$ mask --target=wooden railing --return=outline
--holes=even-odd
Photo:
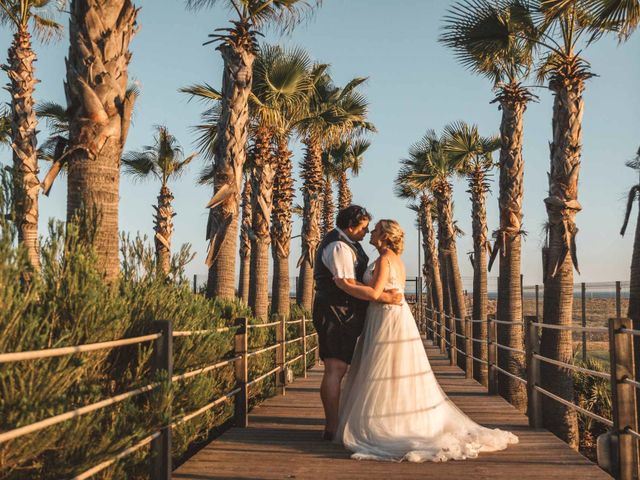
[[[542,408],[542,397],[545,396],[610,428],[610,432],[599,447],[598,462],[616,478],[627,480],[638,479],[638,445],[635,441],[640,439],[636,398],[640,383],[634,377],[633,336],[640,336],[640,330],[631,329],[631,321],[626,318],[610,318],[607,327],[565,326],[540,323],[536,316],[526,316],[524,322],[508,322],[490,318],[486,320],[488,334],[486,339],[472,338],[472,324],[485,321],[468,318],[460,319],[426,307],[425,335],[449,355],[451,365],[457,365],[457,355],[464,355],[463,369],[467,378],[473,378],[474,361],[488,366],[488,393],[497,395],[500,376],[504,375],[522,383],[527,389],[527,414],[531,428],[542,428],[544,421],[544,412]],[[607,334],[608,338],[610,362],[610,372],[600,372],[540,355],[540,342],[541,332],[544,328],[575,332]],[[541,387],[540,368],[542,362],[561,368],[610,381],[613,418],[605,418]],[[522,325],[525,329],[525,351],[498,343],[497,327],[501,325]],[[526,378],[505,370],[498,365],[498,356],[501,349],[524,355]],[[487,359],[473,357],[473,342],[487,342]],[[457,323],[463,326],[464,333],[457,332]],[[464,350],[458,347],[459,340],[465,345]]]
[[[235,399],[235,424],[245,428],[248,424],[249,402],[248,388],[276,374],[277,393],[284,394],[290,376],[288,366],[303,359],[303,375],[307,377],[307,360],[309,354],[314,354],[314,364],[319,360],[318,346],[307,348],[308,340],[318,334],[306,332],[310,320],[305,318],[287,321],[282,316],[276,321],[263,324],[249,324],[246,318],[236,319],[234,327],[224,327],[213,330],[173,331],[171,321],[155,321],[152,334],[137,337],[90,344],[43,350],[0,354],[0,364],[33,360],[121,347],[149,342],[153,342],[152,373],[164,371],[172,384],[214,370],[233,364],[235,368],[235,385],[233,389],[200,408],[175,420],[169,410],[167,423],[141,440],[89,469],[75,476],[74,480],[87,479],[151,443],[150,464],[150,477],[154,480],[170,480],[172,467],[171,452],[172,429],[231,399]],[[216,363],[177,375],[173,375],[173,341],[175,337],[180,337],[234,331],[234,355]],[[160,389],[162,382],[153,382],[140,387],[94,403],[17,428],[0,433],[0,444],[44,429],[121,402],[145,393]],[[252,357],[275,349],[276,367],[252,379],[249,378],[248,360]],[[252,351],[248,350],[248,339],[250,330],[276,328],[276,343]],[[303,353],[286,361],[286,348],[293,343],[301,343]],[[287,340],[287,325],[300,324],[301,335]]]

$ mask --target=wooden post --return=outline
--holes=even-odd
[[[616,281],[616,316],[617,318],[621,318],[621,283],[620,281]]]
[[[533,428],[542,428],[543,425],[542,394],[534,388],[540,383],[540,360],[534,358],[534,354],[539,354],[540,348],[540,340],[538,328],[534,323],[538,321],[536,316],[525,316],[525,323],[526,327],[525,334],[526,366],[527,382],[527,398],[528,402],[527,409],[527,414],[529,421],[529,426]]]
[[[235,363],[235,372],[236,386],[242,390],[235,395],[235,422],[237,427],[246,428],[248,425],[248,359],[247,355],[248,349],[248,325],[247,318],[239,318],[234,322],[237,328],[235,336],[235,355],[240,357]]]
[[[457,338],[456,334],[457,330],[455,317],[451,316],[449,320],[449,324],[451,332],[450,335],[450,351],[449,353],[451,366],[457,366]]]
[[[307,348],[306,319],[303,315],[301,325],[302,325],[301,330],[302,339],[303,361],[303,377],[307,379]]]
[[[197,293],[197,276],[195,273],[193,276],[193,293]]]
[[[165,417],[167,424],[160,429],[160,435],[151,441],[151,476],[152,480],[170,480],[172,467],[171,450],[172,431],[171,428],[171,405],[168,401],[168,411]],[[170,321],[163,320],[153,322],[154,331],[162,334],[156,341],[155,339],[151,365],[153,374],[157,376],[157,373],[164,370],[169,386],[173,375],[173,344],[172,325]]]
[[[586,285],[583,281],[581,284],[581,326],[586,328]],[[582,331],[582,360],[586,362],[587,356],[587,336],[586,331]]]
[[[286,368],[285,364],[286,358],[286,347],[285,343],[286,339],[286,324],[284,315],[279,315],[278,318],[279,323],[276,327],[276,342],[278,346],[275,350],[276,352],[276,366],[279,370],[276,374],[276,390],[283,396],[286,392]]]
[[[465,329],[465,378],[469,379],[473,379],[473,371],[474,361],[472,357],[473,355],[472,325],[473,325],[471,317],[465,319],[464,325]]]
[[[497,348],[496,344],[497,340],[497,324],[489,317],[487,321],[488,325],[488,386],[489,394],[494,395],[498,393],[498,373],[495,369],[497,362]]]
[[[623,382],[625,378],[634,379],[634,360],[633,335],[622,333],[621,329],[632,329],[631,320],[626,318],[610,318],[609,323],[609,336],[613,417],[612,467],[614,477],[621,480],[629,480],[638,478],[637,450],[632,435],[627,432],[628,428],[638,431],[636,405],[636,391],[635,386]],[[618,288],[620,282],[616,282]]]
[[[540,321],[539,302],[539,286],[537,283],[535,286],[535,314],[538,322]]]

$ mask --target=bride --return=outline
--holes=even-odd
[[[509,444],[518,443],[518,438],[510,432],[482,427],[471,420],[448,398],[439,385],[431,368],[413,316],[406,302],[396,305],[375,303],[382,291],[394,289],[404,291],[405,267],[399,256],[403,250],[404,233],[397,222],[390,220],[379,220],[371,234],[370,243],[379,250],[380,256],[368,269],[364,279],[366,285],[350,282],[346,291],[352,296],[371,301],[367,313],[364,330],[359,338],[341,398],[339,424],[335,442],[341,442],[353,453],[352,458],[397,461],[405,460],[414,462],[458,460],[476,457],[478,453],[505,449]]]

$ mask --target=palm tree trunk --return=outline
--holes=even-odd
[[[636,225],[630,273],[630,292],[628,308],[628,316],[632,321],[633,329],[640,329],[640,209],[639,207],[637,221]],[[640,337],[635,335],[634,336],[635,380],[640,379]],[[637,399],[638,408],[640,408],[640,394]]]
[[[581,144],[581,121],[583,110],[582,94],[584,86],[582,77],[552,78],[549,86],[554,93],[553,120],[552,124],[553,138],[550,148],[549,195],[545,200],[548,216],[548,242],[544,251],[544,293],[543,320],[545,324],[568,326],[572,325],[573,287],[573,268],[578,266],[574,239],[577,233],[574,217],[581,208],[577,199]],[[545,426],[574,448],[578,447],[577,415],[574,411],[544,396],[543,406]],[[543,329],[541,340],[541,355],[567,363],[572,362],[572,333],[566,330]],[[542,387],[570,401],[574,399],[573,376],[571,371],[543,363],[541,371]]]
[[[214,180],[214,195],[207,207],[210,209],[206,237],[210,243],[206,262],[209,268],[207,291],[207,297],[233,298],[235,294],[235,265],[240,191],[242,186],[243,168],[246,158],[246,146],[248,135],[248,100],[252,83],[252,68],[255,57],[251,40],[250,25],[240,22],[234,28],[230,38],[218,47],[223,57],[224,67],[222,87],[221,114],[218,122],[214,156],[215,173]]]
[[[8,52],[8,65],[6,69],[10,81],[11,107],[11,131],[13,158],[14,201],[19,242],[24,245],[31,265],[37,272],[40,268],[38,233],[38,219],[39,215],[38,200],[40,185],[38,174],[37,142],[36,135],[37,120],[33,107],[34,102],[33,95],[37,81],[34,76],[34,64],[36,56],[31,47],[31,37],[27,27],[20,27],[13,37],[13,41]]]
[[[171,260],[171,240],[173,232],[173,218],[175,214],[171,203],[174,198],[167,185],[162,185],[158,198],[158,206],[154,206],[155,211],[154,220],[155,242],[157,267],[166,275],[169,273]]]
[[[471,193],[472,209],[472,231],[474,247],[473,266],[473,297],[472,320],[481,320],[472,324],[472,335],[474,339],[482,340],[480,342],[473,342],[473,355],[477,358],[487,360],[487,306],[488,302],[487,281],[487,264],[488,234],[486,214],[486,202],[485,197],[488,187],[486,180],[486,172],[484,168],[478,167],[472,173],[469,179],[469,188]],[[474,361],[473,364],[474,378],[483,385],[488,386],[488,372],[487,365]]]
[[[443,296],[443,305],[444,319],[442,319],[450,330],[452,328],[449,324],[450,318],[453,313],[449,283],[447,263],[447,258],[445,244],[445,232],[447,228],[445,224],[444,225],[445,219],[443,215],[438,214],[437,218],[438,228],[438,232],[437,236],[438,240],[438,263],[440,266],[440,272]],[[443,199],[436,196],[436,201],[439,213],[444,207],[442,203]],[[446,332],[446,341],[451,342],[451,336],[450,332]]]
[[[97,228],[93,241],[98,260],[98,267],[104,271],[107,279],[116,278],[119,270],[119,234],[118,221],[120,161],[128,130],[135,97],[127,93],[128,75],[128,66],[131,56],[128,46],[134,33],[137,11],[129,0],[115,0],[108,2],[96,0],[73,0],[71,4],[70,39],[65,90],[69,109],[71,113],[69,125],[69,146],[70,158],[68,176],[67,220],[72,221],[82,208],[98,211]],[[84,222],[80,222],[81,228],[90,228]]]
[[[252,180],[252,204],[251,266],[249,296],[249,304],[256,318],[263,319],[268,318],[269,297],[268,280],[269,266],[270,222],[271,218],[275,167],[271,150],[271,136],[268,129],[262,126],[256,132],[255,147],[255,155]]]
[[[274,264],[272,291],[272,313],[288,317],[290,312],[289,258],[290,254],[290,244],[292,232],[292,212],[294,192],[291,157],[291,153],[288,147],[288,138],[284,136],[278,138],[276,148],[276,172],[273,189],[273,202],[271,232],[273,266]]]
[[[251,190],[251,183],[250,178],[247,178],[244,184],[242,196],[242,217],[240,231],[240,246],[239,250],[240,262],[240,267],[238,287],[238,297],[247,305],[249,301],[250,267],[251,251],[251,245],[250,232],[252,223]]]
[[[323,180],[321,156],[321,145],[318,137],[312,136],[305,140],[306,148],[306,155],[302,166],[303,190],[302,188],[304,202],[303,206],[302,245],[301,257],[298,263],[300,270],[300,300],[302,307],[309,311],[312,307],[314,282],[313,281],[313,269],[315,257],[320,238],[320,222]]]
[[[523,183],[524,162],[522,156],[523,132],[523,116],[531,94],[518,84],[509,84],[503,88],[496,100],[500,102],[502,114],[500,130],[501,136],[499,194],[500,225],[493,255],[500,255],[497,318],[512,325],[498,324],[498,342],[513,349],[524,350],[523,308],[520,277],[521,273],[521,250]],[[502,375],[499,384],[499,394],[521,411],[525,411],[527,400],[526,387],[512,378]],[[498,356],[499,367],[524,379],[525,367],[524,355],[503,349]]]
[[[334,215],[335,209],[333,199],[333,193],[331,179],[325,175],[323,189],[323,210],[322,221],[321,238],[325,236],[328,232],[334,228]]]
[[[443,291],[438,253],[435,238],[435,233],[433,228],[432,207],[432,200],[424,194],[421,198],[420,212],[421,210],[421,225],[423,236],[423,247],[425,259],[425,267],[429,276],[428,281],[431,287],[431,308],[437,312],[435,319],[440,323],[445,320],[442,314],[444,308]]]
[[[338,182],[339,185],[338,196],[339,209],[341,210],[349,206],[352,202],[352,195],[348,184],[348,180],[346,171],[342,171],[339,177]]]
[[[446,274],[449,291],[449,299],[451,303],[452,314],[455,318],[455,328],[458,333],[462,333],[462,321],[466,316],[466,307],[462,282],[458,261],[452,212],[451,187],[447,182],[438,185],[434,190],[434,194],[438,200],[439,209],[438,212],[439,234],[442,226],[443,256],[444,264],[446,267]],[[464,366],[464,359],[462,355],[458,355],[458,364],[462,369]],[[458,342],[458,349],[464,352],[465,350],[464,342]]]

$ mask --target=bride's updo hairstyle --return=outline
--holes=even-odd
[[[381,235],[380,239],[381,243],[398,255],[401,255],[404,249],[404,232],[396,220],[383,219],[378,222],[381,229]]]

